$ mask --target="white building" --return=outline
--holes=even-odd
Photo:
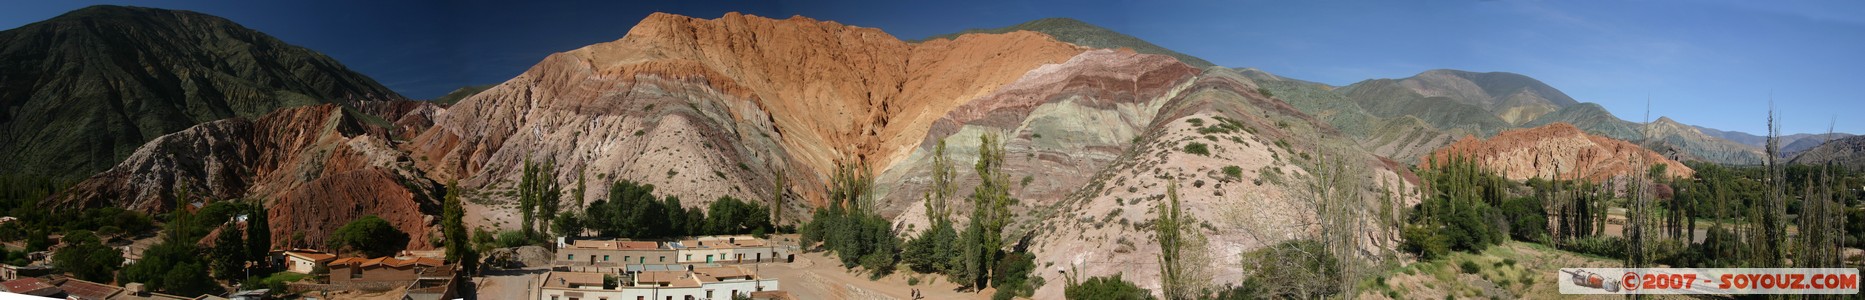
[[[319,266],[330,262],[336,258],[335,255],[309,250],[292,250],[283,252],[286,263],[286,270],[290,272],[305,274],[310,274]]]
[[[604,274],[577,272],[552,272],[547,274],[540,286],[539,300],[684,300],[731,299],[733,295],[748,295],[753,292],[777,290],[779,286],[776,279],[764,279],[740,267],[730,266],[724,267],[696,268],[692,271],[645,271],[615,275],[616,287],[604,288]]]

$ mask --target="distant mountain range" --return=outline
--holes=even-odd
[[[80,178],[111,167],[146,141],[205,122],[232,117],[256,117],[280,108],[324,103],[403,99],[399,94],[319,53],[283,42],[219,17],[186,11],[116,6],[93,6],[13,29],[0,32],[0,173],[75,178]]]
[[[1851,136],[1830,141],[1802,151],[1789,162],[1798,164],[1817,165],[1834,164],[1855,171],[1865,171],[1865,136]]]

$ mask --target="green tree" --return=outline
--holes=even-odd
[[[529,239],[542,240],[541,232],[558,210],[562,191],[554,179],[554,163],[550,162],[535,164],[526,158],[519,186],[521,221],[521,230]]]
[[[245,278],[244,270],[245,264],[248,260],[245,240],[240,229],[231,222],[221,227],[210,253],[212,257],[211,264],[213,274],[216,278],[229,280]]]
[[[932,226],[921,232],[919,236],[906,243],[901,257],[913,271],[924,273],[950,273],[950,264],[958,239],[958,233],[950,220],[935,220]]]
[[[784,198],[787,193],[787,182],[785,176],[784,170],[780,168],[773,168],[777,171],[774,179],[770,210],[771,214],[770,223],[774,226],[783,226],[783,218]]]
[[[368,215],[350,222],[340,228],[330,236],[333,246],[363,253],[368,256],[373,257],[391,256],[403,249],[410,239],[408,234],[399,230],[384,220],[374,215]]]
[[[263,258],[268,256],[272,247],[271,233],[269,223],[269,211],[261,205],[254,205],[248,215],[245,232],[246,256],[249,260],[264,262]]]
[[[581,214],[570,211],[565,211],[558,214],[553,220],[552,229],[566,237],[570,237],[575,238],[580,236],[585,227],[585,221]]]
[[[962,233],[958,258],[960,266],[953,274],[956,282],[965,287],[982,288],[987,286],[991,270],[995,269],[1002,255],[1004,230],[1013,216],[1010,209],[1017,201],[1009,195],[1010,179],[1003,169],[1005,154],[1004,147],[993,134],[980,135],[979,158],[974,168],[981,181],[968,198],[973,203],[972,221]]]
[[[463,222],[465,212],[460,194],[462,193],[455,182],[451,182],[446,187],[447,191],[444,197],[441,225],[444,242],[446,259],[458,263],[465,274],[476,274],[479,259],[478,250],[474,247]]]
[[[463,218],[465,213],[460,195],[461,191],[458,189],[457,182],[449,182],[446,187],[446,193],[444,197],[441,218],[441,224],[445,250],[445,258],[450,261],[456,261],[460,258],[462,253],[470,248],[466,229],[463,222]]]
[[[123,260],[122,254],[115,249],[105,245],[93,234],[88,231],[75,231],[67,233],[61,240],[64,245],[53,256],[53,262],[57,269],[70,274],[75,277],[86,280],[100,282],[109,282],[113,279],[113,275]]]
[[[1196,228],[1187,228],[1188,216],[1184,215],[1176,188],[1176,180],[1169,180],[1167,187],[1167,202],[1160,204],[1157,208],[1159,215],[1153,223],[1155,241],[1161,248],[1159,267],[1162,285],[1161,289],[1166,299],[1190,299],[1198,289],[1191,287],[1194,278],[1189,278],[1188,263],[1197,264],[1203,262],[1186,262],[1181,255],[1187,251],[1187,234],[1197,234]],[[1198,251],[1196,248],[1189,251]]]
[[[743,234],[757,232],[770,232],[772,227],[767,216],[769,216],[768,209],[760,205],[743,201],[727,196],[723,196],[708,206],[702,231],[706,234],[722,235],[727,234]]]
[[[887,220],[872,211],[872,177],[865,165],[841,164],[831,178],[828,207],[817,209],[812,220],[804,226],[802,239],[805,246],[813,246],[819,241],[823,248],[834,253],[846,269],[864,265],[875,278],[890,273],[898,260],[899,242]]]
[[[223,294],[225,289],[205,275],[208,271],[201,262],[193,261],[178,264],[166,272],[165,277],[170,279],[164,291],[178,296],[191,297],[210,294]]]

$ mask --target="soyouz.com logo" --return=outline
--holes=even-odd
[[[1564,268],[1557,273],[1560,292],[1564,294],[1859,294],[1859,270],[1850,268]]]

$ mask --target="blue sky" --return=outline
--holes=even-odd
[[[1840,113],[1865,111],[1865,98],[1852,91],[1865,77],[1865,1],[1102,1],[1027,2],[958,0],[954,1],[689,1],[553,1],[535,4],[480,1],[321,1],[317,2],[133,1],[132,5],[193,10],[225,17],[292,43],[320,51],[412,98],[432,98],[462,85],[496,83],[518,74],[548,54],[620,38],[641,18],[656,10],[711,19],[731,10],[778,18],[798,15],[885,30],[898,37],[912,39],[970,28],[1001,27],[1043,17],[1074,17],[1229,67],[1253,67],[1290,77],[1340,85],[1372,78],[1400,78],[1435,68],[1516,72],[1540,79],[1580,100],[1601,103],[1623,119],[1641,120],[1648,96],[1655,115],[1715,128],[1761,134],[1770,93],[1784,118],[1784,132],[1823,132],[1836,116],[1839,132],[1865,133],[1865,123]],[[105,0],[10,3],[0,14],[0,28],[12,28]]]

